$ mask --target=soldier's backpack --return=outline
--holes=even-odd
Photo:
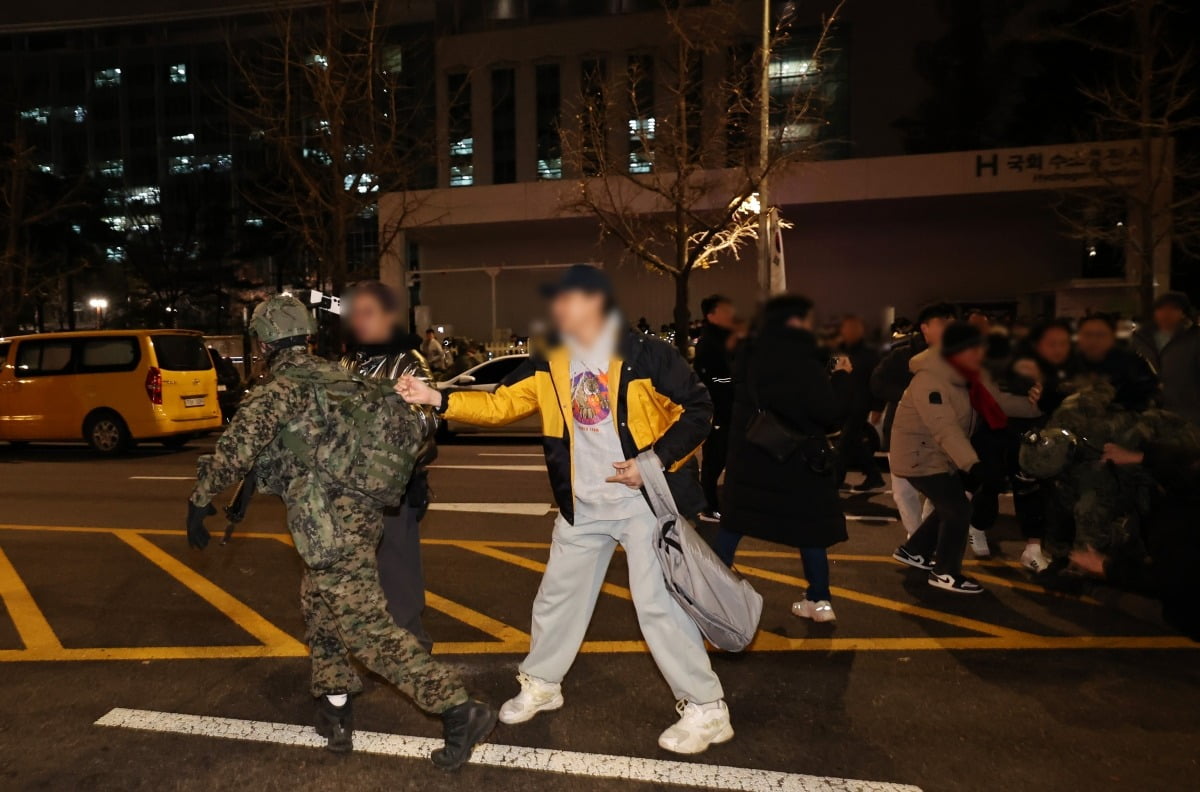
[[[297,367],[280,372],[278,377],[312,385],[324,424],[316,427],[286,426],[281,435],[283,444],[327,482],[364,496],[383,509],[400,505],[422,441],[420,430],[412,413],[394,390],[394,381],[365,378],[330,364],[317,367]]]

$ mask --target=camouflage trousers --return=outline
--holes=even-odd
[[[398,688],[426,712],[437,715],[468,700],[466,689],[454,669],[433,659],[412,634],[397,626],[388,612],[377,569],[376,550],[382,531],[382,513],[354,504],[349,497],[336,498],[333,507],[346,531],[344,556],[328,568],[317,570],[306,568],[301,587],[301,601],[312,664],[311,692],[316,697],[328,694],[361,692],[363,685],[351,662],[351,657]]]

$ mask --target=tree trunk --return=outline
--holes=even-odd
[[[675,287],[674,322],[676,332],[675,345],[686,358],[690,345],[690,337],[689,280],[690,270],[685,270],[674,275]]]

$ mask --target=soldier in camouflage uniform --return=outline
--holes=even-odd
[[[426,712],[443,717],[446,745],[430,756],[437,765],[453,769],[469,759],[473,746],[491,731],[497,716],[490,706],[470,699],[456,672],[433,658],[410,633],[397,626],[389,614],[379,582],[375,552],[382,533],[382,510],[362,497],[326,480],[286,446],[284,428],[315,436],[325,421],[310,377],[325,367],[340,373],[336,365],[309,354],[305,343],[314,330],[312,318],[303,304],[289,296],[277,296],[261,304],[254,313],[250,330],[264,346],[271,378],[250,393],[210,456],[201,458],[196,485],[189,502],[188,542],[201,550],[210,539],[202,519],[216,510],[210,505],[215,495],[253,470],[261,491],[281,496],[287,506],[289,530],[305,563],[301,597],[312,663],[311,693],[318,699],[318,731],[328,739],[328,749],[341,753],[352,749],[351,697],[362,690],[362,683],[350,663],[351,656],[397,687]]]
[[[1158,485],[1140,466],[1116,466],[1101,460],[1105,443],[1114,443],[1126,448],[1141,449],[1151,442],[1167,442],[1178,446],[1200,448],[1200,431],[1179,416],[1157,408],[1134,413],[1116,402],[1114,389],[1107,381],[1093,381],[1068,397],[1049,419],[1044,429],[1027,434],[1019,452],[1020,466],[1027,474],[1046,481],[1051,488],[1051,512],[1048,525],[1047,549],[1060,560],[1073,548],[1094,548],[1107,554],[1139,540],[1137,524],[1151,510]]]

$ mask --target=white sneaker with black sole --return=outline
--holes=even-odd
[[[710,745],[727,742],[733,738],[734,734],[730,719],[729,711],[723,700],[703,705],[685,701],[679,701],[676,708],[680,715],[680,720],[661,734],[658,742],[659,746],[665,750],[680,754],[697,754],[706,750]]]
[[[527,722],[540,712],[560,709],[565,704],[561,691],[561,684],[551,683],[523,673],[518,673],[518,680],[521,685],[521,692],[503,704],[499,712],[499,720],[507,726]]]
[[[988,544],[987,535],[984,531],[971,527],[969,530],[969,543],[973,553],[978,558],[990,558],[991,554],[990,548]]]
[[[931,571],[928,580],[929,586],[959,594],[981,594],[984,590],[982,586],[972,579],[961,575],[941,574]]]
[[[932,559],[926,559],[923,555],[911,553],[902,546],[896,549],[891,556],[902,564],[924,571],[931,571],[933,567]]]

